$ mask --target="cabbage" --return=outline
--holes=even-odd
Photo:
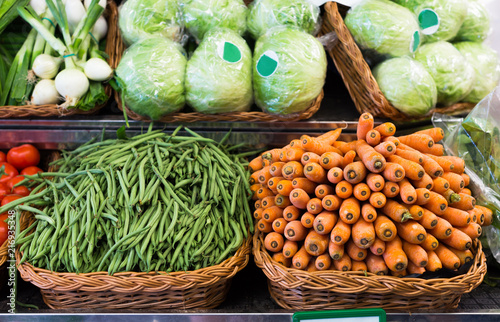
[[[181,0],[181,9],[185,25],[190,33],[199,41],[201,41],[205,33],[209,30],[215,27],[220,27],[232,29],[242,35],[246,30],[246,21],[248,10],[246,6],[242,0]]]
[[[466,16],[467,10],[466,0],[396,0],[394,1],[404,6],[413,11],[418,17],[424,38],[424,42],[433,42],[441,40],[449,40],[455,37]],[[437,16],[437,21],[432,19]]]
[[[446,106],[451,105],[459,101],[468,95],[472,89],[472,86],[474,82],[475,74],[474,70],[461,53],[450,43],[442,41],[422,45],[417,51],[415,55],[415,59],[423,64],[432,76],[436,84],[438,92],[438,102]]]
[[[463,100],[467,102],[477,103],[490,93],[499,84],[500,78],[500,66],[497,52],[484,44],[472,42],[462,42],[454,44],[454,45],[472,66],[474,68],[476,75],[472,90]]]
[[[306,32],[314,35],[318,31],[319,27],[318,19],[320,12],[319,7],[306,0],[256,0],[250,4],[250,10],[247,21],[249,33],[256,39],[262,35],[271,28],[277,26],[295,26]]]
[[[357,43],[362,47],[376,50],[379,54],[387,54],[393,56],[411,55],[418,47],[420,40],[419,26],[417,21],[415,15],[406,8],[387,0],[365,0],[358,5],[350,9],[345,18],[345,23]]]
[[[180,19],[181,19],[177,0],[164,0],[160,1],[152,0],[128,0],[120,7],[119,14],[119,28],[126,44],[130,45],[141,39],[148,37],[166,37],[173,40],[179,40],[182,32]]]
[[[327,64],[325,51],[319,41],[311,35],[295,28],[285,27],[275,27],[259,38],[255,46],[253,60],[253,85],[256,104],[265,111],[272,114],[279,114],[284,115],[301,112],[307,109],[321,92],[325,81]]]
[[[125,103],[129,109],[140,115],[149,117],[153,120],[158,120],[164,115],[178,111],[183,107],[185,102],[184,90],[185,69],[187,61],[181,50],[181,46],[165,38],[146,38],[134,44],[126,50],[115,72],[118,77]]]
[[[246,42],[237,32],[227,29],[213,29],[205,34],[203,40],[194,52],[187,64],[186,79],[186,99],[188,103],[195,111],[206,113],[218,113],[248,111],[253,101],[252,84],[252,54]]]
[[[467,3],[467,13],[464,21],[454,41],[484,41],[486,38],[490,30],[490,19],[489,14],[487,10],[479,1],[475,0],[468,0]]]
[[[395,108],[404,113],[411,116],[419,116],[427,114],[435,105],[437,100],[437,92],[436,85],[432,77],[422,64],[409,57],[405,56],[396,58],[389,59],[380,64],[373,70],[373,74],[377,81],[378,85],[386,98]]]

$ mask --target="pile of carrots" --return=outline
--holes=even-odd
[[[474,239],[480,236],[483,226],[491,224],[493,214],[490,209],[477,205],[468,188],[470,178],[464,171],[464,161],[457,157],[444,155],[443,145],[436,143],[443,139],[444,133],[441,128],[433,128],[397,137],[395,124],[388,122],[375,127],[372,114],[365,113],[360,116],[357,129],[357,140],[350,142],[339,141],[342,129],[333,130],[317,137],[303,136],[283,148],[266,151],[249,163],[252,173],[250,178],[255,202],[254,216],[258,228],[264,235],[264,245],[274,260],[287,267],[309,271],[328,270],[351,271],[365,271],[380,275],[406,276],[445,268],[456,270],[475,257],[470,249]]]

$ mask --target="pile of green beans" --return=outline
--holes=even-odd
[[[252,217],[248,202],[252,194],[248,183],[249,175],[244,157],[252,152],[236,154],[237,146],[228,147],[223,145],[229,133],[219,143],[185,128],[191,136],[178,136],[180,126],[170,135],[161,131],[150,131],[130,139],[116,139],[86,144],[70,152],[65,152],[52,164],[58,167],[57,172],[27,176],[22,184],[37,185],[30,195],[12,202],[0,208],[2,212],[12,209],[34,213],[36,220],[30,227],[17,235],[16,241],[22,254],[21,262],[27,261],[37,267],[59,272],[83,273],[105,271],[110,274],[126,271],[185,271],[216,265],[234,254],[253,230]]]

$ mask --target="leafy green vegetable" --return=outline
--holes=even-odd
[[[167,114],[175,112],[181,109],[185,104],[184,86],[186,59],[181,51],[182,47],[167,38],[147,38],[137,42],[126,50],[115,72],[119,80],[125,102],[128,108],[140,115],[149,117],[153,120],[157,120]]]
[[[124,40],[128,46],[142,39],[149,37],[165,37],[174,40],[179,40],[182,32],[181,23],[181,18],[177,0],[164,0],[160,1],[152,0],[127,0],[121,7],[119,13],[119,27]]]
[[[470,0],[466,2],[467,6],[467,13],[465,19],[458,32],[454,41],[481,41],[485,40],[490,30],[490,19],[489,14],[487,10],[482,3],[477,0]]]
[[[443,41],[429,43],[422,46],[418,49],[415,55],[415,59],[423,64],[433,78],[436,84],[438,92],[438,103],[445,105],[451,105],[465,98],[470,92],[474,83],[475,75],[474,69],[466,60],[464,56],[450,43]]]
[[[18,15],[17,6],[25,7],[29,2],[29,0],[4,0],[0,2],[0,35],[4,30]]]
[[[205,33],[211,29],[217,27],[221,27],[231,29],[237,32],[241,35],[247,30],[246,21],[248,10],[243,0],[181,0],[181,9],[184,23],[188,30],[198,41],[202,40]]]
[[[389,59],[380,64],[373,70],[373,74],[381,90],[392,105],[402,112],[409,115],[416,116],[425,115],[435,106],[437,99],[437,92],[436,85],[432,77],[422,64],[409,57],[408,56]]]
[[[213,29],[205,34],[203,40],[193,54],[187,64],[186,79],[186,101],[197,111],[205,113],[216,113],[248,111],[253,101],[252,94],[252,54],[244,39],[235,31],[228,29]]]
[[[295,26],[308,33],[315,34],[319,28],[318,19],[320,12],[319,7],[306,0],[257,0],[252,2],[249,6],[250,10],[247,21],[249,32],[255,40],[271,28],[277,26]]]
[[[301,112],[307,109],[315,98],[320,94],[325,81],[327,64],[325,52],[320,42],[311,35],[295,28],[285,27],[275,27],[258,39],[255,46],[253,61],[253,85],[256,104],[268,113],[284,115]]]
[[[362,47],[376,50],[379,54],[387,54],[393,56],[402,56],[412,54],[419,47],[420,39],[419,26],[415,16],[411,11],[388,0],[365,0],[358,5],[350,9],[345,18],[345,23],[357,43]]]

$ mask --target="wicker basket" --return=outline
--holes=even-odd
[[[74,108],[65,109],[61,108],[56,104],[38,105],[8,106],[0,106],[0,118],[4,119],[7,118],[42,117],[66,116],[73,115],[84,115],[93,114],[105,106],[107,102],[103,104],[97,105],[92,110],[85,111]],[[116,33],[117,27],[116,20],[117,22],[118,12],[117,7],[114,1],[110,0],[107,4],[107,8],[104,12],[104,16],[107,17],[108,29],[105,52],[109,55],[108,63],[111,65],[115,51],[117,37]],[[105,92],[108,97],[111,97],[112,93],[111,85],[105,84]]]
[[[271,296],[277,304],[286,309],[295,310],[348,309],[379,307],[391,311],[439,310],[457,308],[462,294],[470,292],[481,283],[486,272],[486,260],[479,241],[475,242],[473,249],[475,256],[473,264],[466,274],[450,278],[421,279],[417,278],[401,278],[389,276],[381,276],[370,273],[356,272],[325,271],[309,272],[285,267],[273,260],[264,247],[263,233],[255,233],[253,241],[253,252],[256,264],[268,278],[268,285]]]
[[[336,2],[327,2],[325,6],[324,22],[322,26],[322,33],[335,32],[339,40],[336,46],[329,50],[329,53],[346,86],[357,109],[360,113],[369,112],[377,117],[389,118],[396,121],[405,121],[429,118],[432,112],[437,112],[445,114],[456,114],[470,111],[476,105],[471,103],[459,103],[446,107],[441,107],[433,109],[430,113],[424,116],[418,117],[409,116],[397,110],[385,97],[381,91],[372,73],[359,48],[355,42],[350,32],[346,26],[340,13]]]

